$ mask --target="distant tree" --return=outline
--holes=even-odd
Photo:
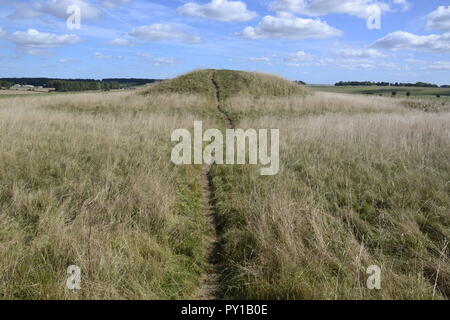
[[[406,96],[409,97],[410,97],[411,93],[408,91],[407,93],[406,91]]]
[[[384,82],[356,81],[347,81],[349,82],[340,81],[335,84],[335,86],[379,86],[379,87],[383,86],[404,87],[439,87],[438,85],[423,82],[411,83],[401,83],[397,82],[393,83]],[[443,87],[447,87],[445,86],[440,86]]]
[[[438,94],[435,96],[438,98],[442,97]]]
[[[2,80],[0,80],[0,88],[4,88],[9,89],[13,84],[13,83],[8,81]]]
[[[394,98],[397,94],[397,92],[395,91],[394,92],[393,90],[392,95]]]

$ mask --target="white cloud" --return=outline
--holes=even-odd
[[[336,51],[336,55],[341,57],[350,58],[378,58],[385,57],[385,55],[384,55],[377,50],[375,49],[341,49]]]
[[[175,64],[176,62],[177,61],[173,58],[168,58],[162,57],[164,58],[154,58],[152,61],[153,65],[157,66],[166,65]]]
[[[422,70],[426,70],[443,71],[450,71],[450,61],[438,61],[428,66],[422,68]]]
[[[308,62],[313,60],[314,58],[314,56],[303,51],[299,51],[297,52],[289,55],[283,59],[285,61],[283,62],[298,64],[296,63],[304,62]]]
[[[135,56],[141,59],[149,59],[153,56],[151,54],[143,53],[137,52],[139,53],[134,53]]]
[[[112,40],[108,42],[107,41],[107,45],[116,46],[133,46],[134,44],[134,42],[130,40],[122,38],[116,38]]]
[[[67,19],[69,16],[66,9],[71,5],[77,5],[81,10],[81,16],[82,20],[90,20],[99,18],[101,14],[101,9],[99,9],[95,6],[90,4],[88,0],[47,0],[45,1],[40,1],[33,4],[24,4],[18,3],[14,4],[15,8],[14,12],[7,17],[13,19],[31,19],[48,15],[62,19]],[[117,6],[123,5],[131,2],[133,0],[105,0],[100,4],[106,8],[113,8]]]
[[[7,18],[20,20],[21,19],[31,19],[36,18],[42,16],[42,13],[38,11],[35,7],[30,6],[30,4],[29,4],[18,3],[14,4],[15,8],[14,12],[9,15]]]
[[[270,62],[270,57],[264,56],[262,57],[252,57],[247,59],[247,61],[252,62]]]
[[[106,54],[100,53],[101,52],[96,52],[93,54],[93,58],[98,59],[106,60],[111,59],[121,59],[124,57],[120,56],[114,56]]]
[[[71,58],[61,58],[57,61],[60,63],[65,64],[74,64],[78,62],[78,60]]]
[[[319,19],[308,19],[298,18],[291,14],[287,13],[281,13],[276,17],[270,15],[266,16],[254,27],[246,27],[240,34],[242,37],[250,39],[262,39],[277,38],[299,40],[309,38],[320,39],[337,36],[341,36],[342,32],[330,26]]]
[[[394,3],[403,7],[401,9],[402,11],[406,11],[408,10],[412,7],[412,3],[411,3],[407,0],[394,0]]]
[[[33,48],[29,48],[19,47],[19,49],[20,51],[32,56],[41,56],[39,57],[46,56],[50,56],[54,54],[50,51],[45,49],[36,48],[38,49]]]
[[[390,5],[386,3],[374,0],[342,0],[338,1],[334,0],[278,0],[272,3],[271,8],[276,11],[283,11],[296,13],[311,16],[324,16],[330,14],[347,14],[361,18],[366,18],[370,16],[374,6],[378,7],[382,13],[391,10]],[[398,4],[402,4],[407,1],[394,1]]]
[[[133,1],[131,0],[106,0],[102,2],[102,6],[108,8],[113,8],[118,6],[127,4]]]
[[[372,46],[374,48],[394,50],[418,50],[430,52],[432,51],[441,52],[450,52],[450,34],[446,34],[440,35],[434,34],[423,36],[401,31],[395,31],[397,32],[390,33],[384,37],[376,41]]]
[[[100,59],[111,59],[114,58],[110,55],[107,55],[99,52],[95,52],[93,55],[93,58]]]
[[[229,22],[239,22],[251,20],[257,16],[256,12],[249,11],[245,3],[241,1],[217,0],[212,0],[212,2],[202,5],[196,3],[190,2],[178,8],[177,11],[180,14],[188,16],[199,17],[207,19]]]
[[[91,5],[86,1],[82,0],[49,0],[42,3],[37,3],[36,8],[37,12],[48,14],[55,17],[63,19],[67,19],[68,15],[67,12],[67,8],[71,5],[75,5],[80,7],[81,11],[82,19],[84,20],[97,19],[100,15],[100,10],[95,7]]]
[[[194,35],[178,30],[174,28],[169,24],[163,24],[157,23],[157,24],[142,26],[133,29],[129,34],[134,37],[141,40],[146,41],[174,40],[194,43],[201,42],[201,37]]]
[[[409,59],[405,59],[405,62],[411,64],[423,64],[428,63],[424,60],[412,58],[407,58]]]
[[[81,42],[81,40],[78,36],[69,34],[64,34],[60,35],[56,34],[40,32],[35,29],[30,29],[27,31],[17,31],[6,36],[8,40],[12,41],[14,43],[19,47],[24,48],[53,48],[65,45],[69,45],[74,44]]]
[[[372,59],[364,59],[342,58],[322,58],[314,65],[319,66],[336,67],[350,70],[365,69],[372,69],[376,68],[379,64],[375,63]]]
[[[444,6],[440,6],[434,11],[430,13],[427,17],[427,29],[439,30],[445,32],[450,32],[450,6],[446,7]]]

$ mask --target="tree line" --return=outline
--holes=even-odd
[[[346,82],[344,81],[340,81],[335,84],[335,86],[381,86],[386,87],[384,86],[399,87],[422,87],[439,88],[439,86],[435,84],[422,82],[410,83],[401,83],[397,82],[393,83],[385,82],[381,82],[359,81],[350,81]],[[442,85],[444,86],[440,86],[442,88],[449,88],[450,86],[450,85]]]
[[[120,89],[121,87],[120,83],[116,82],[89,81],[78,81],[56,80],[50,80],[47,84],[47,88],[55,88],[58,92],[76,91],[99,90],[107,90]]]
[[[9,89],[12,85],[13,87],[13,83],[8,81],[2,80],[0,80],[0,88],[5,88]]]
[[[45,78],[0,78],[0,88],[11,88],[14,84],[40,86],[48,88],[54,88],[58,91],[73,91],[96,90],[108,90],[126,87],[145,85],[146,84],[155,82],[161,80],[153,79],[120,78],[113,78],[100,80],[90,79],[67,79]]]

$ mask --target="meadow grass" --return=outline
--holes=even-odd
[[[224,285],[228,298],[251,299],[440,299],[450,297],[450,266],[448,245],[450,237],[450,113],[436,110],[432,113],[408,106],[395,99],[320,93],[310,96],[276,98],[236,94],[223,103],[228,112],[235,115],[235,126],[242,128],[279,128],[281,132],[281,172],[275,177],[262,177],[253,166],[215,166],[212,173],[215,190],[215,202],[224,234]],[[366,289],[367,269],[372,264],[382,268],[382,289],[373,291]]]
[[[0,299],[180,299],[197,297],[202,277],[207,274],[209,245],[215,228],[205,214],[200,166],[174,166],[170,161],[172,130],[180,128],[192,129],[194,120],[203,120],[204,127],[224,129],[226,123],[217,106],[215,84],[220,90],[220,107],[238,128],[277,128],[281,130],[281,173],[272,177],[260,176],[256,166],[213,166],[210,176],[213,187],[213,207],[218,219],[221,241],[221,288],[226,299],[445,299],[450,297],[450,266],[448,245],[450,237],[450,116],[447,105],[409,104],[403,99],[329,93],[312,93],[306,88],[274,76],[221,70],[201,70],[133,92],[83,93],[72,95],[47,95],[0,99]],[[71,292],[65,286],[68,265],[79,265],[82,271],[82,291]],[[368,291],[366,268],[372,264],[382,267],[382,289]]]
[[[4,299],[173,299],[188,298],[195,294],[205,265],[207,250],[206,240],[211,229],[203,215],[201,187],[198,177],[201,171],[200,166],[176,167],[170,163],[171,144],[170,135],[175,128],[190,128],[197,117],[188,111],[198,109],[199,114],[204,114],[211,106],[204,97],[185,96],[166,94],[144,100],[141,96],[117,93],[83,95],[2,99],[0,103],[0,238],[0,297]],[[82,291],[70,292],[65,285],[68,265],[78,265],[82,271]],[[208,124],[208,118],[204,115],[203,120]]]

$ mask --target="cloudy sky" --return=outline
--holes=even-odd
[[[268,72],[311,83],[333,83],[340,80],[363,80],[401,82],[427,81],[442,84],[450,84],[450,1],[420,0],[250,0],[240,1],[218,0],[0,0],[0,77],[30,77],[93,78],[120,77],[169,78],[197,68],[221,68]],[[80,9],[80,29],[76,24],[76,12]]]

